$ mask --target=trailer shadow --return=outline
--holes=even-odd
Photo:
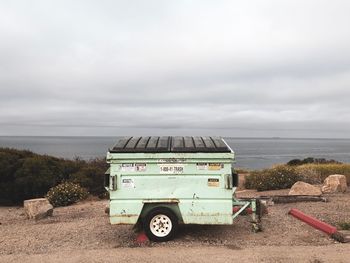
[[[182,242],[185,241],[192,243],[196,243],[198,242],[202,244],[217,245],[224,245],[230,243],[231,239],[227,239],[228,235],[237,235],[238,231],[234,225],[194,225],[191,224],[187,225],[180,225],[177,237],[174,241],[176,242],[178,240]]]

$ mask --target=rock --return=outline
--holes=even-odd
[[[322,187],[322,192],[325,193],[346,192],[347,188],[347,183],[345,175],[335,174],[327,177],[324,181],[324,183]]]
[[[319,196],[322,194],[321,190],[317,187],[307,183],[300,181],[298,181],[292,186],[289,192],[289,195],[308,195]]]
[[[34,199],[26,200],[24,202],[24,211],[28,219],[40,219],[45,218],[49,216],[52,216],[53,212],[53,207],[46,198],[36,198],[38,199]]]

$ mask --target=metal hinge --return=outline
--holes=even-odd
[[[233,185],[233,181],[232,176],[231,174],[225,174],[224,179],[225,177],[225,189],[232,189]]]

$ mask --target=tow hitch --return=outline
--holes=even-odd
[[[233,198],[233,214],[232,216],[234,220],[238,215],[242,215],[251,214],[252,231],[257,232],[262,231],[261,220],[261,218],[263,214],[263,205],[261,204],[261,200],[258,198],[253,198],[237,199]]]

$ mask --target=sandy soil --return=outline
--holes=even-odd
[[[330,238],[326,235],[286,214],[290,208],[297,208],[326,222],[333,224],[343,221],[350,221],[350,191],[345,194],[328,195],[330,202],[279,204],[269,207],[269,214],[263,218],[264,231],[259,233],[253,233],[247,216],[239,217],[233,226],[206,226],[188,225],[182,226],[176,239],[166,243],[149,243],[140,245],[135,242],[136,235],[131,226],[124,226],[110,225],[104,210],[107,201],[87,201],[72,206],[55,209],[53,217],[41,220],[26,220],[22,207],[0,207],[0,262],[116,262],[120,261],[132,262],[139,258],[146,262],[151,262],[157,260],[177,262],[181,261],[186,262],[232,261],[238,257],[241,262],[350,262],[350,244],[340,244]],[[240,191],[239,196],[244,197],[261,195],[284,194],[286,190],[265,192]]]

